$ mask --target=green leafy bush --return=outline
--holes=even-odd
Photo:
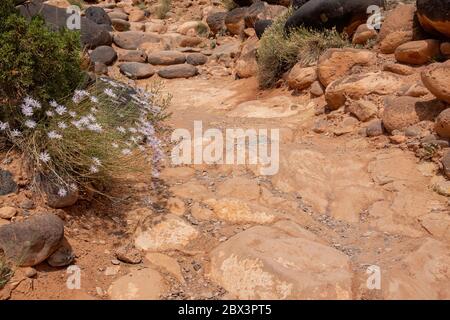
[[[29,22],[17,13],[12,0],[1,1],[0,8],[0,55],[0,95],[3,103],[13,102],[26,96],[31,95],[39,100],[58,99],[66,96],[78,86],[84,76],[80,67],[80,37],[78,32],[63,30],[53,33],[46,25],[42,18],[36,16]]]
[[[292,13],[292,8],[283,15],[277,18],[274,22],[264,33],[260,41],[260,45],[257,52],[257,59],[259,70],[259,80],[260,86],[264,88],[272,86],[281,76],[285,72],[292,68],[296,63],[300,62],[306,66],[315,62],[324,51],[329,48],[337,48],[351,46],[349,41],[335,30],[326,30],[320,31],[301,28],[291,30],[289,34],[285,34],[284,25],[287,19]]]

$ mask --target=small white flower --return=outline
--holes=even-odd
[[[77,113],[76,115],[76,112],[72,111],[69,111],[69,115],[72,117],[76,117]]]
[[[92,159],[95,165],[97,166],[101,166],[101,162],[97,157],[93,157]]]
[[[61,129],[66,129],[67,128],[67,124],[66,123],[61,121],[61,122],[58,123],[58,127]]]
[[[93,164],[90,168],[90,172],[93,173],[97,173],[98,172],[98,168],[95,166]]]
[[[98,98],[94,96],[91,96],[90,98],[91,102],[96,103],[98,103]]]
[[[9,126],[10,125],[6,122],[4,122],[0,121],[0,131],[2,131],[6,130]]]
[[[139,150],[144,151],[145,151],[145,147],[141,145],[138,146]]]
[[[128,130],[132,133],[136,133],[137,131],[138,130],[132,127],[131,126]]]
[[[32,108],[41,109],[41,103],[36,100],[30,97],[26,97],[24,100],[24,104],[27,106],[31,106]]]
[[[53,108],[57,108],[58,107],[58,103],[54,100],[51,100],[49,103],[49,105],[53,107]]]
[[[53,117],[54,116],[54,112],[49,110],[47,112],[46,110],[46,115],[49,117]]]
[[[126,133],[126,129],[120,126],[116,128],[118,129],[117,130],[122,133]]]
[[[72,98],[72,101],[77,104],[83,100],[85,98],[83,97],[89,96],[89,93],[87,91],[83,90],[75,90],[74,94]]]
[[[108,88],[107,87],[104,91],[104,93],[108,96],[112,98],[117,98],[116,94],[114,93],[112,89]]]
[[[112,146],[115,148],[119,148],[119,145],[116,143],[112,143]]]
[[[94,115],[90,114],[89,114],[86,116],[88,120],[92,122],[96,122],[96,119]]]
[[[67,194],[67,193],[66,189],[62,188],[61,187],[58,191],[58,195],[61,197],[65,197]]]
[[[70,187],[70,189],[74,191],[78,190],[78,188],[76,184],[75,183],[71,183],[69,187]]]
[[[90,109],[92,113],[97,113],[98,111],[99,110],[94,107],[93,107]]]
[[[61,135],[54,131],[49,131],[51,132],[47,132],[49,133],[47,134],[50,139],[62,139],[62,135]]]
[[[51,160],[50,155],[46,152],[48,151],[43,151],[45,152],[41,152],[39,156],[39,158],[42,162],[46,163]]]
[[[36,122],[33,120],[26,120],[25,122],[25,126],[29,128],[35,128],[36,126]]]
[[[22,134],[19,130],[15,129],[14,128],[11,132],[11,136],[13,137],[17,137],[22,135]]]
[[[30,106],[26,105],[22,105],[22,113],[26,116],[32,116],[33,114],[33,108]]]
[[[96,132],[102,132],[102,128],[101,125],[100,125],[96,123],[92,123],[94,124],[90,124],[86,127],[90,130]]]
[[[57,114],[62,115],[67,111],[66,107],[60,105],[55,109],[56,113],[59,113]]]
[[[122,152],[123,155],[127,155],[131,154],[131,150],[127,148],[125,149],[123,149]]]

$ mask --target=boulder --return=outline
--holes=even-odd
[[[215,35],[225,30],[226,29],[225,22],[225,18],[227,14],[227,12],[218,12],[210,14],[207,18],[205,23],[207,23],[212,34]]]
[[[208,57],[205,55],[201,53],[190,53],[186,55],[186,63],[196,66],[199,65],[203,65],[208,61]]]
[[[356,30],[354,36],[353,34],[352,43],[356,45],[363,45],[367,43],[368,41],[376,38],[378,34],[375,30],[368,27],[367,24],[361,24]]]
[[[160,42],[160,38],[158,34],[144,32],[134,31],[125,31],[127,32],[122,32],[114,35],[114,43],[119,47],[124,49],[133,50],[137,49],[141,44],[148,42],[152,43],[156,43]]]
[[[166,32],[167,30],[167,26],[163,23],[150,22],[146,22],[144,25],[145,27],[145,31],[147,32],[151,32],[161,34]]]
[[[442,111],[436,119],[435,127],[434,128],[436,132],[440,136],[446,138],[450,138],[450,108],[445,109],[447,110]]]
[[[363,100],[356,100],[358,101],[353,101],[348,105],[347,110],[359,119],[359,120],[364,122],[375,116],[378,110],[377,106],[372,102],[371,101]]]
[[[253,3],[250,7],[248,7],[246,15],[244,19],[247,28],[255,28],[255,22],[262,20],[273,20],[280,15],[286,12],[287,8],[283,6],[277,5],[270,5],[263,1],[258,1]]]
[[[11,223],[0,227],[0,248],[4,253],[7,259],[11,260],[18,265],[24,267],[37,265],[45,260],[58,249],[63,239],[64,233],[64,228],[63,221],[55,215],[51,214],[39,214],[31,217],[23,221]]]
[[[295,224],[287,221],[281,221],[272,227],[258,226],[249,229],[234,236],[219,246],[210,253],[211,261],[210,278],[228,291],[232,298],[241,299],[350,299],[352,295],[352,274],[348,257],[342,253],[321,243],[315,235]]]
[[[108,27],[112,31],[111,25],[112,25],[111,19],[103,8],[99,7],[91,6],[92,7],[88,7],[85,11],[85,17],[99,25],[104,25]]]
[[[259,42],[257,36],[252,36],[245,41],[242,46],[241,52],[235,66],[236,74],[239,78],[248,78],[257,75],[258,71],[258,65],[256,59],[257,51],[259,46]]]
[[[395,93],[402,87],[402,82],[399,76],[386,72],[373,72],[375,73],[354,74],[341,79],[336,80],[327,87],[325,93],[325,98],[330,109],[337,109],[345,104],[348,98],[355,100],[358,100],[365,96],[370,94],[387,95]]]
[[[125,13],[120,11],[111,11],[113,12],[109,12],[108,15],[110,18],[111,19],[117,19],[124,20],[128,21],[128,14]]]
[[[130,264],[138,264],[143,261],[142,260],[142,255],[140,251],[132,244],[127,244],[116,249],[115,254],[116,258],[121,261]]]
[[[132,62],[138,62],[143,63],[147,61],[147,55],[144,50],[122,50],[118,52],[118,59],[119,61]]]
[[[120,32],[129,31],[131,26],[129,22],[125,20],[119,19],[112,19],[112,25],[114,28],[114,30]]]
[[[149,64],[145,63],[133,62],[127,62],[120,64],[119,68],[122,73],[128,77],[132,79],[143,79],[151,77],[155,72],[155,71],[154,67]]]
[[[376,60],[376,54],[368,50],[345,48],[341,49],[337,48],[333,48],[325,51],[319,58],[317,70],[318,77],[321,83],[326,87],[332,82],[342,77],[356,65],[368,65],[374,63]]]
[[[260,40],[262,36],[267,28],[268,28],[272,25],[273,21],[271,20],[265,19],[267,20],[259,20],[255,22],[255,27],[254,27],[256,35]]]
[[[177,28],[177,32],[184,35],[188,35],[195,36],[199,35],[200,36],[204,36],[209,34],[209,29],[208,25],[201,21],[187,21],[181,25]]]
[[[0,208],[0,218],[2,219],[6,219],[8,220],[13,218],[17,213],[17,209],[13,207],[7,206],[5,206]]]
[[[439,50],[440,43],[436,40],[429,39],[427,40],[421,40],[408,42],[403,44],[396,48],[395,53],[395,57],[398,62],[409,64],[419,65],[424,64],[429,62],[440,55],[440,48]]]
[[[15,181],[14,181],[12,173],[8,171],[1,169],[0,170],[0,196],[6,195],[8,194],[17,192],[18,188],[18,187]]]
[[[369,122],[366,128],[366,135],[369,137],[373,137],[382,135],[384,131],[384,129],[382,121],[379,119],[374,119]]]
[[[428,90],[435,96],[440,100],[450,103],[450,64],[435,64],[421,72],[421,78],[423,83]]]
[[[431,33],[449,38],[450,36],[450,1],[446,0],[417,0],[417,13],[418,19],[422,27],[427,31]]]
[[[52,29],[57,29],[66,28],[68,19],[70,14],[66,12],[66,9],[55,7],[37,2],[31,2],[19,7],[20,13],[28,19],[39,14]],[[91,20],[90,20],[85,17],[81,17],[81,40],[82,46],[92,49],[102,45],[110,45],[112,41],[111,35],[109,34],[110,26],[104,24],[100,25]]]
[[[294,12],[292,16],[287,19],[284,28],[288,33],[290,29],[302,27],[317,29],[329,29],[336,28],[340,32],[344,32],[351,36],[359,25],[366,23],[369,16],[367,9],[370,5],[375,5],[381,8],[384,8],[384,0],[355,0],[351,1],[341,0],[313,0],[307,2]]]
[[[224,22],[227,29],[232,35],[241,35],[245,28],[245,18],[247,14],[247,8],[245,7],[239,7],[234,9],[233,9],[227,13]]]
[[[90,53],[90,58],[93,63],[102,63],[106,65],[111,65],[115,61],[117,57],[117,53],[116,52],[112,47],[108,46],[99,46]]]
[[[450,59],[450,42],[442,42],[440,46],[440,49],[441,53],[445,58]]]
[[[140,10],[134,10],[130,12],[128,16],[128,20],[131,22],[140,22],[146,19],[144,11]]]
[[[416,8],[414,4],[400,4],[393,9],[387,12],[378,36],[378,41],[380,45],[380,51],[383,53],[389,54],[393,53],[398,46],[414,39],[414,24]]]
[[[450,150],[446,151],[448,152],[445,152],[441,160],[442,165],[443,169],[443,171],[446,177],[450,179]]]
[[[184,53],[177,51],[172,51],[169,50],[165,51],[161,51],[153,53],[148,54],[147,59],[147,60],[150,64],[157,65],[167,65],[182,64],[184,63],[186,59],[186,55]]]
[[[169,79],[178,78],[189,78],[195,76],[198,72],[197,68],[196,67],[189,64],[180,64],[176,65],[166,66],[158,71],[158,75],[163,78]]]
[[[317,80],[317,67],[304,67],[298,62],[289,72],[287,78],[287,82],[290,89],[297,90],[301,91],[302,90],[310,87],[313,82]]]
[[[413,75],[411,74],[415,73],[415,69],[410,66],[401,64],[393,63],[389,63],[383,66],[383,71],[388,71],[396,74],[403,75]]]
[[[70,264],[74,261],[75,257],[74,253],[71,246],[65,237],[57,250],[51,255],[48,257],[47,262],[50,266],[55,267],[62,267],[66,266]]]
[[[59,180],[47,175],[41,173],[37,175],[37,181],[42,192],[45,198],[47,205],[53,208],[62,208],[69,207],[73,205],[78,201],[79,195],[78,190],[72,189],[66,185],[61,185],[56,181],[60,181]]]
[[[389,97],[385,99],[385,107],[382,116],[383,124],[387,131],[391,132],[394,130],[402,130],[423,120],[433,121],[440,112],[445,109],[444,104],[436,100],[425,101],[419,98],[405,96],[401,97]]]

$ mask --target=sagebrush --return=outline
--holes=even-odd
[[[284,26],[287,19],[292,13],[292,9],[289,9],[286,13],[277,18],[274,22],[264,33],[261,39],[257,54],[257,59],[259,71],[258,73],[260,86],[266,88],[275,84],[282,74],[290,69],[297,63],[307,66],[316,62],[321,54],[328,48],[338,48],[351,46],[350,42],[345,36],[341,35],[335,30],[321,30],[321,31],[304,28],[291,29],[288,35],[285,31]]]
[[[155,10],[156,17],[159,19],[165,19],[167,15],[171,8],[172,0],[159,0]]]

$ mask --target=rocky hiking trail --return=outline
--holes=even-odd
[[[201,121],[204,128],[280,129],[279,172],[273,176],[261,175],[257,166],[216,164],[172,166],[169,158],[170,144],[159,181],[152,181],[147,173],[134,174],[111,187],[116,201],[78,201],[75,206],[53,211],[64,220],[64,233],[76,257],[73,263],[81,269],[81,289],[70,290],[67,286],[68,268],[53,268],[44,262],[36,266],[37,277],[30,268],[19,269],[10,282],[0,293],[0,298],[19,299],[450,299],[450,204],[447,182],[442,175],[439,163],[417,153],[424,152],[419,140],[430,135],[430,125],[425,121],[415,127],[417,134],[409,136],[399,134],[385,135],[376,114],[381,114],[378,107],[386,96],[396,99],[416,99],[433,96],[420,83],[421,66],[399,65],[392,54],[379,54],[366,50],[343,49],[332,52],[322,61],[323,73],[335,91],[331,101],[322,94],[288,88],[307,80],[300,76],[292,83],[261,91],[256,76],[236,78],[232,61],[242,42],[240,38],[227,35],[220,38],[215,48],[202,50],[209,59],[194,75],[168,76],[160,73],[161,66],[139,65],[127,70],[117,62],[106,68],[109,76],[145,89],[157,76],[163,80],[164,91],[172,95],[169,110],[172,114],[166,123],[170,132],[178,128],[193,131],[194,121]],[[13,203],[24,212],[44,210],[45,206],[39,203],[24,207],[32,194],[22,191],[0,199],[0,205]],[[175,52],[199,53],[200,50],[175,45],[170,52],[152,57],[173,62],[153,63],[192,66],[173,61],[180,57]],[[195,1],[184,13],[171,18],[176,27],[191,19],[207,2]],[[381,273],[381,289],[370,290],[367,285],[369,266],[379,266]],[[369,95],[376,106],[359,105],[350,111],[339,106]],[[3,162],[2,169],[12,172],[18,181],[23,173],[13,155],[8,163]],[[406,119],[394,113],[384,120],[394,126]],[[331,82],[350,72],[353,78],[342,83]],[[191,72],[187,66],[170,72]],[[405,106],[413,119],[413,125],[417,115]],[[393,105],[402,107],[402,100],[394,100]],[[336,103],[336,108],[329,110],[324,106]],[[416,142],[416,149],[405,142]],[[123,22],[118,16],[112,24]]]

